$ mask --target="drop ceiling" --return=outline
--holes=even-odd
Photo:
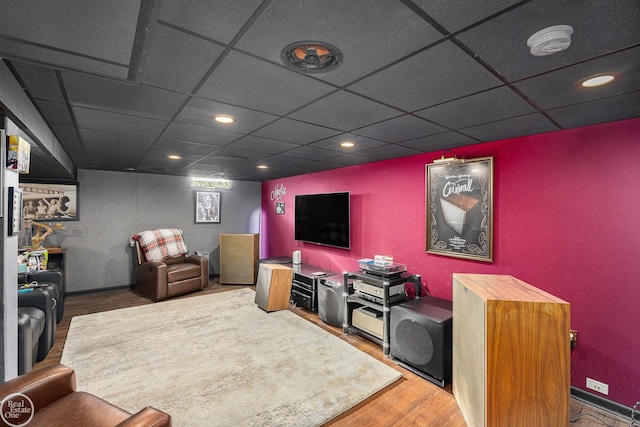
[[[0,22],[0,55],[44,118],[77,168],[263,181],[479,143],[626,119],[640,116],[640,2],[636,0],[534,0],[530,1],[406,0],[192,0],[28,1],[4,0]],[[320,41],[336,46],[343,53],[343,64],[327,73],[303,74],[285,66],[280,59],[282,49],[296,41]],[[526,39],[543,28],[558,24],[573,26],[572,44],[566,51],[543,57],[531,56]],[[45,151],[35,146],[31,168],[33,177],[71,178]],[[573,85],[583,77],[604,72],[620,72],[620,78],[606,86],[585,90]],[[232,125],[217,124],[211,118],[218,113],[236,117]],[[354,148],[341,148],[343,140],[355,142]]]

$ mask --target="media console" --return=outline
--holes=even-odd
[[[301,307],[309,310],[315,314],[318,310],[318,286],[321,280],[324,280],[331,276],[339,274],[331,271],[323,270],[322,268],[305,264],[284,264],[294,270],[291,294],[291,300],[297,307]]]
[[[345,272],[343,277],[344,283],[344,319],[343,330],[345,334],[358,333],[366,338],[382,345],[384,356],[390,356],[390,310],[392,306],[405,301],[405,283],[412,282],[416,291],[421,289],[421,276],[406,274],[406,270],[390,272],[360,270],[359,272]]]

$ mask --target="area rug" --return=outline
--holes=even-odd
[[[254,304],[255,292],[248,288],[87,315],[72,318],[61,362],[76,371],[78,389],[92,393],[132,413],[150,405],[171,414],[175,426],[317,426],[337,416],[400,378],[402,374],[308,321],[287,310],[267,313]]]

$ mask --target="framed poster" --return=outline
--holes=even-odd
[[[78,189],[78,182],[28,181],[26,182],[20,182],[19,186],[23,192],[23,200],[22,204],[23,216],[25,220],[42,221],[79,221]]]
[[[488,262],[493,262],[493,157],[472,159],[450,159],[443,161],[436,161],[426,166],[426,249],[428,253]]]
[[[195,206],[195,223],[220,223],[220,192],[208,192],[196,191]]]

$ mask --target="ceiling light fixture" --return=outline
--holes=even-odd
[[[338,67],[342,62],[343,56],[340,50],[336,47],[328,43],[313,41],[301,41],[287,45],[281,52],[281,60],[287,66],[299,72],[308,73],[322,73],[330,71]]]
[[[566,25],[556,25],[540,30],[534,34],[528,39],[527,44],[530,48],[530,51],[533,56],[545,56],[554,54],[567,49],[571,43],[571,36],[573,32],[573,27]]]
[[[345,141],[340,144],[340,146],[346,148],[350,148],[355,146],[355,143],[350,141]]]
[[[599,74],[587,77],[577,82],[575,86],[579,88],[581,87],[585,88],[589,88],[601,86],[610,83],[619,77],[619,73],[602,73],[604,74]]]
[[[191,177],[191,182],[190,186],[193,188],[199,188],[222,189],[231,189],[231,181],[227,179],[221,178],[209,178],[195,177]]]
[[[167,157],[170,159],[174,160],[178,160],[181,159],[181,156],[177,155],[168,155]]]
[[[258,165],[257,168],[260,169],[266,169],[269,167],[266,165]]]
[[[235,122],[235,118],[233,116],[225,115],[216,115],[214,118],[215,121],[219,123],[225,124],[229,124]]]

